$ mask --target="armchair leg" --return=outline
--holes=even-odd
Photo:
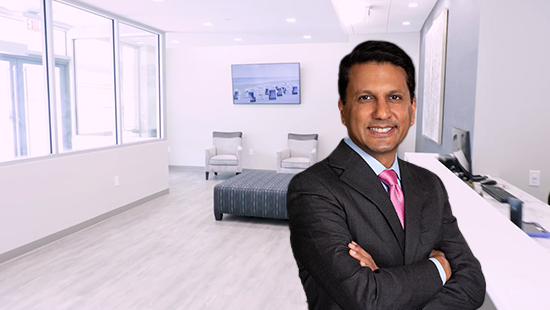
[[[236,172],[236,176],[237,175],[241,174],[241,172]]]
[[[209,172],[205,172],[206,178],[206,180],[208,180],[209,174]]]
[[[219,174],[216,172],[213,173],[217,176]]]

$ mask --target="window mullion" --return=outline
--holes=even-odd
[[[120,73],[121,63],[120,58],[119,33],[119,24],[118,20],[113,20],[113,36],[114,58],[114,75],[115,81],[114,85],[115,91],[115,110],[116,124],[115,128],[116,132],[116,144],[119,145],[123,144],[123,129],[121,107],[121,88],[120,81],[121,83]]]
[[[47,97],[49,115],[50,131],[50,152],[53,154],[59,154],[58,135],[56,105],[55,64],[55,59],[53,39],[53,13],[52,0],[43,0],[42,3],[43,7],[42,12],[44,12],[42,22],[44,34],[43,47],[43,63],[46,64],[45,76]]]

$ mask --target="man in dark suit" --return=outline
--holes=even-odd
[[[413,124],[416,106],[414,66],[409,56],[395,44],[379,41],[368,41],[359,45],[341,61],[339,76],[339,107],[342,123],[347,127],[348,135],[327,158],[294,177],[288,188],[287,201],[292,248],[310,309],[476,309],[484,302],[485,282],[479,262],[473,255],[461,233],[452,214],[445,188],[437,176],[427,170],[397,159],[397,148]]]

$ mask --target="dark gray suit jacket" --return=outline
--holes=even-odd
[[[293,178],[288,189],[287,202],[292,249],[299,268],[299,273],[307,298],[310,309],[462,309],[475,309],[483,303],[485,292],[485,280],[479,263],[470,250],[457,225],[456,219],[452,214],[445,188],[439,178],[429,171],[409,163],[399,160],[402,186],[405,198],[405,231],[401,226],[400,222],[386,191],[377,176],[366,162],[342,140],[330,156]],[[450,263],[453,274],[443,287],[436,265],[427,259],[432,249],[442,250]],[[373,273],[369,267],[361,267],[358,261],[349,255],[347,244],[353,240],[371,255],[380,269]]]

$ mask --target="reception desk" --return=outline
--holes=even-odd
[[[545,248],[549,240],[535,240],[517,227],[509,220],[509,212],[506,205],[484,198],[456,176],[437,160],[437,154],[419,153],[405,153],[405,160],[427,169],[439,176],[447,189],[452,210],[458,221],[458,225],[472,250],[481,263],[487,285],[487,292],[497,309],[501,310],[532,309],[550,309],[550,249]],[[537,208],[534,204],[536,199],[519,194],[519,189],[513,189],[509,183],[510,192],[526,202],[524,220],[536,220],[537,214],[549,214],[548,205],[540,203],[539,207],[547,209],[532,210]],[[549,227],[541,222],[542,226]]]

